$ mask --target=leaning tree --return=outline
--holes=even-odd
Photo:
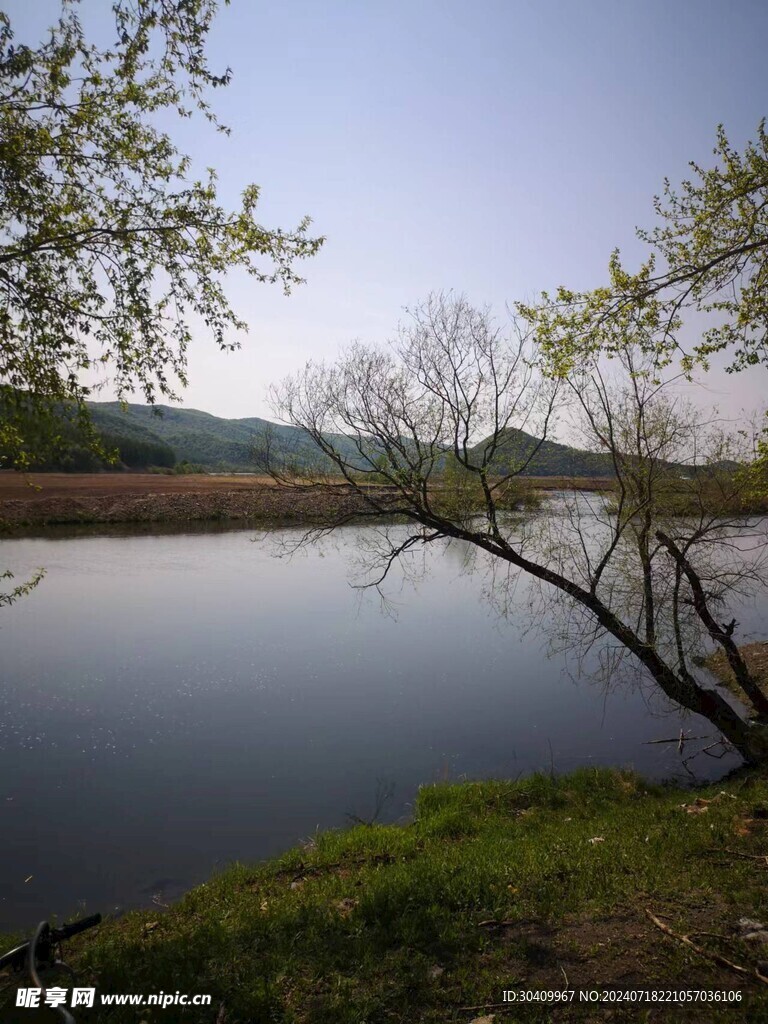
[[[279,463],[277,447],[266,443],[261,452],[264,466],[285,486],[344,488],[357,499],[341,515],[320,515],[307,540],[361,515],[398,526],[376,531],[383,543],[371,582],[379,583],[398,556],[443,539],[463,541],[505,569],[508,579],[527,574],[569,614],[572,643],[610,645],[632,659],[674,705],[707,717],[748,762],[768,758],[768,701],[753,679],[737,645],[738,623],[727,610],[728,602],[762,584],[765,546],[744,504],[743,452],[732,438],[684,404],[674,376],[665,377],[648,333],[664,327],[649,320],[616,340],[613,360],[606,364],[597,353],[587,353],[561,378],[536,344],[535,333],[523,318],[513,318],[511,330],[501,330],[487,310],[474,309],[465,299],[436,294],[415,310],[387,349],[356,344],[331,365],[311,363],[273,390],[275,408],[284,420],[306,433],[323,460],[317,465]],[[607,496],[563,495],[534,509],[526,507],[525,475],[550,434],[557,415],[582,434],[586,447],[603,454],[614,481]],[[713,645],[723,649],[752,718],[707,684],[698,666],[702,654]]]

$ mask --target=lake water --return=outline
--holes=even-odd
[[[561,657],[547,658],[543,636],[497,616],[483,596],[483,577],[464,573],[461,547],[431,547],[427,576],[413,589],[388,580],[392,606],[383,611],[377,596],[350,588],[350,557],[365,528],[341,531],[336,543],[288,560],[274,558],[274,540],[293,536],[284,530],[253,541],[253,530],[198,529],[185,531],[97,533],[62,531],[2,542],[0,561],[21,579],[39,565],[48,573],[34,593],[0,613],[3,670],[0,693],[0,928],[29,927],[42,917],[166,902],[233,860],[253,861],[277,853],[319,829],[345,825],[348,814],[371,815],[379,786],[395,786],[382,820],[408,815],[419,785],[446,778],[516,776],[538,769],[564,771],[586,764],[630,765],[655,778],[681,773],[675,748],[646,741],[677,735],[681,720],[629,687],[608,694],[589,680],[573,681]],[[736,762],[697,760],[696,771],[716,777]],[[710,725],[688,718],[684,727],[711,734]]]

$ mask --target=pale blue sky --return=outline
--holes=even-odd
[[[262,186],[262,220],[266,225],[290,227],[308,213],[327,241],[320,255],[302,266],[308,283],[286,300],[278,291],[233,276],[230,294],[252,329],[236,355],[221,355],[201,340],[193,346],[185,405],[225,416],[267,415],[265,387],[311,358],[331,357],[352,338],[383,341],[397,324],[402,308],[436,288],[463,290],[473,301],[491,303],[503,316],[504,304],[561,283],[586,288],[603,282],[609,253],[618,245],[631,265],[643,252],[632,229],[652,223],[652,197],[666,175],[676,181],[686,174],[688,160],[709,162],[716,124],[723,121],[735,146],[743,146],[768,108],[768,3],[763,0],[612,0],[477,0],[470,2],[253,2],[234,0],[219,16],[209,45],[213,66],[232,66],[233,84],[213,96],[220,116],[233,130],[229,139],[211,133],[202,122],[174,127],[175,136],[200,164],[219,170],[222,198],[231,200],[251,180]],[[708,397],[729,409],[760,404],[768,393],[768,373],[762,368],[736,379],[713,373]],[[6,3],[21,36],[51,19],[53,0]],[[99,29],[107,23],[109,0],[84,0],[84,20]]]

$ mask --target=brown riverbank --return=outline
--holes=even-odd
[[[3,470],[0,474],[0,520],[10,527],[86,523],[225,521],[255,522],[269,520],[307,521],[317,517],[363,510],[363,501],[350,489],[342,487],[329,489],[297,489],[278,486],[268,477],[244,475],[216,476],[203,475],[115,474],[22,474]],[[558,478],[528,478],[527,483],[535,491],[569,488],[596,490],[608,489],[609,482],[594,479],[574,480]]]
[[[254,522],[272,520],[310,521],[317,517],[351,513],[363,507],[361,500],[349,488],[299,489],[276,486],[268,479],[259,477],[171,476],[144,474],[32,474],[28,476],[0,473],[0,518],[8,527],[87,523],[226,521]]]
[[[768,641],[757,641],[740,646],[740,651],[752,676],[764,693],[768,694]],[[707,657],[704,664],[718,679],[722,685],[726,686],[735,696],[744,701],[744,694],[736,682],[734,674],[722,649],[718,648]]]

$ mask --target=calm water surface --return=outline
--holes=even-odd
[[[379,600],[349,587],[350,556],[363,528],[349,528],[335,544],[289,561],[273,558],[273,537],[252,542],[252,530],[76,535],[64,532],[2,542],[0,561],[20,577],[43,565],[48,574],[35,592],[0,615],[3,670],[0,691],[0,928],[27,926],[50,914],[113,910],[174,897],[233,860],[255,860],[277,853],[320,828],[345,825],[348,814],[371,815],[379,779],[395,787],[384,818],[391,820],[409,813],[418,785],[443,778],[514,776],[540,768],[564,771],[581,764],[628,764],[656,778],[681,770],[673,747],[644,745],[648,740],[675,735],[680,721],[629,688],[608,695],[587,679],[575,684],[560,657],[546,658],[544,638],[499,619],[482,596],[483,579],[462,573],[463,554],[458,547],[432,552],[428,576],[413,589],[389,582],[395,615],[382,613]],[[721,773],[734,763],[702,759],[701,772]]]

